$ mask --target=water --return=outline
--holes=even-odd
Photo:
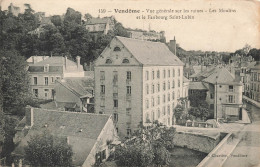
[[[179,147],[175,146],[173,149],[169,150],[171,154],[171,161],[169,166],[174,167],[184,167],[182,166],[189,167],[194,167],[198,165],[207,155],[207,153],[205,153],[198,151],[193,150],[186,148]]]

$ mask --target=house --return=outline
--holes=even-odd
[[[64,108],[64,110],[71,111],[76,111],[93,113],[94,111],[94,79],[89,77],[70,77],[60,80],[56,80],[55,89],[55,101],[57,105],[58,108]]]
[[[10,3],[10,5],[8,7],[8,13],[10,13],[17,17],[21,12],[20,11],[20,7],[17,7],[12,4],[14,3]]]
[[[243,84],[232,75],[226,68],[222,67],[216,67],[216,69],[214,73],[213,73],[203,80],[204,85],[208,88],[207,96],[206,100],[209,104],[211,109],[214,109],[214,117],[217,118],[223,118],[232,121],[248,121],[248,117],[246,111],[244,111],[243,107],[242,98],[243,88]]]
[[[250,98],[255,101],[260,102],[260,82],[259,84],[260,80],[260,61],[256,61],[255,65],[250,67],[249,70],[250,68],[250,80],[248,80],[250,86],[249,95]]]
[[[109,30],[114,30],[115,23],[114,18],[113,16],[109,17],[105,17],[103,18],[97,17],[98,18],[91,17],[93,18],[87,18],[87,21],[85,22],[85,26],[88,31],[91,32],[95,33],[100,32],[104,33],[102,34],[107,34]]]
[[[190,106],[190,104],[188,98],[189,86],[190,82],[184,75],[183,78],[183,91],[182,96],[184,100],[183,103],[184,108],[188,109]]]
[[[128,136],[141,125],[145,126],[149,126],[152,122],[157,121],[167,126],[172,126],[173,122],[172,117],[174,109],[178,102],[179,98],[183,97],[183,64],[177,56],[172,53],[164,43],[139,40],[116,36],[104,50],[95,62],[95,67],[94,71],[95,75],[95,109],[96,113],[113,114],[115,123],[120,137]]]
[[[21,139],[14,142],[18,145],[15,149],[12,154],[16,160],[23,159],[25,152],[24,148],[27,146],[27,142],[34,136],[38,134],[44,134],[45,130],[54,135],[65,139],[72,148],[73,154],[73,166],[77,166],[88,167],[106,160],[110,155],[111,151],[111,145],[114,142],[118,142],[117,134],[113,123],[112,116],[104,114],[77,113],[62,111],[48,110],[32,108],[28,107],[26,111],[25,117],[23,118],[18,126],[20,128],[16,128],[17,132],[14,139]]]
[[[50,57],[48,56],[39,56],[35,55],[37,56],[32,56],[27,59],[26,61],[28,64],[29,65],[34,64],[38,62],[42,61]]]
[[[82,65],[80,65],[80,59],[79,55],[76,59],[76,62],[70,60],[66,57],[63,57],[53,56],[38,62],[29,65],[28,71],[30,79],[30,88],[34,98],[43,99],[54,99],[55,91],[54,93],[55,80],[59,80],[64,78],[67,77],[84,77],[84,73]]]
[[[150,30],[149,31],[134,29],[136,30],[132,29],[127,29],[128,34],[129,32],[129,37],[135,39],[144,40],[155,41],[159,41],[165,39],[165,33],[164,31],[158,32]]]

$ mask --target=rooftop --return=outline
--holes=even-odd
[[[76,95],[79,97],[87,95],[90,97],[92,97],[92,93],[87,91],[87,89],[94,89],[94,79],[90,77],[74,77],[72,78],[68,77],[63,79],[60,81],[56,81],[58,82],[70,90]]]
[[[111,17],[107,17],[101,18],[97,17],[99,18],[91,18],[88,20],[87,20],[85,24],[88,25],[101,24],[105,24],[111,20]]]
[[[16,148],[13,154],[24,155],[24,148],[27,144],[31,137],[37,134],[43,134],[46,130],[57,136],[64,137],[68,139],[74,153],[73,156],[73,165],[79,166],[83,164],[95,143],[99,135],[110,117],[109,115],[101,114],[94,114],[69,112],[49,110],[39,109],[34,108],[33,111],[34,123],[32,127],[27,134]]]
[[[206,86],[201,82],[190,82],[189,87],[189,89],[194,90],[208,90]]]
[[[175,55],[170,51],[166,44],[159,42],[154,42],[129,38],[122,37],[118,36],[116,36],[116,40],[117,38],[128,50],[141,64],[146,65],[179,65],[183,66],[184,65],[182,61]]]

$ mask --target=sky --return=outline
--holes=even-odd
[[[165,31],[166,41],[172,40],[175,37],[178,44],[186,50],[219,51],[226,51],[233,52],[244,47],[247,43],[253,48],[260,48],[260,1],[242,0],[169,0],[152,0],[148,1],[138,0],[84,0],[0,0],[0,4],[3,10],[6,10],[11,2],[16,6],[23,8],[23,4],[28,3],[37,12],[41,11],[46,13],[46,16],[57,14],[60,15],[66,13],[66,9],[70,7],[84,14],[89,13],[94,17],[100,16],[101,17],[112,15],[127,28],[137,28],[147,30],[151,29],[157,31]],[[139,13],[117,13],[116,9],[121,10],[131,9],[134,10],[140,10]],[[193,17],[193,19],[170,19],[170,16],[177,17],[182,17],[182,15],[185,17]],[[148,15],[155,17],[167,17],[167,20],[163,19],[147,19]],[[165,9],[170,10],[172,12],[162,13],[155,13]],[[218,12],[222,9],[234,11],[232,12]],[[144,19],[137,19],[143,16],[147,17]],[[105,13],[100,12],[104,10],[105,8]]]

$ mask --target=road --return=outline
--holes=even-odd
[[[243,131],[245,131],[244,135],[243,135],[242,139],[232,153],[223,165],[223,167],[255,167],[260,166],[260,109],[252,105],[248,104],[247,105],[252,113],[252,120],[253,120],[252,124],[250,124],[246,125]]]

